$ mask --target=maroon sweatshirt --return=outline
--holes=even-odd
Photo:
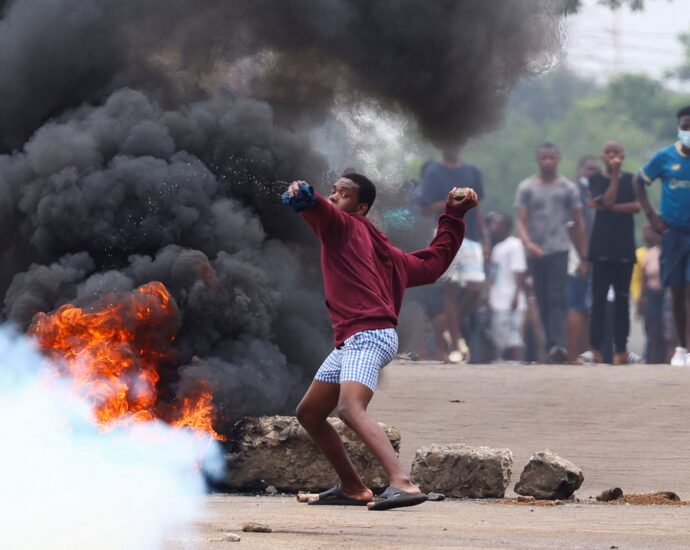
[[[391,328],[396,326],[405,288],[433,283],[446,271],[461,245],[465,229],[463,215],[456,207],[448,206],[439,220],[437,232],[429,247],[409,254],[392,245],[388,237],[381,232],[363,215],[348,213],[333,206],[327,199],[316,193],[316,202],[313,207],[303,210],[301,214],[322,242],[321,259],[327,310],[333,324],[335,345],[339,346],[349,337],[362,330]]]

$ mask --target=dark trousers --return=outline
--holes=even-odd
[[[646,362],[650,364],[659,364],[667,362],[667,347],[665,335],[664,310],[664,302],[665,292],[663,289],[653,290],[646,289],[644,296],[645,301],[644,318],[644,325],[647,338],[646,353]]]
[[[565,323],[567,307],[566,296],[568,252],[560,252],[546,255],[541,258],[533,258],[529,260],[529,268],[534,284],[534,292],[545,334],[546,346],[548,350],[555,346],[565,347]]]
[[[629,317],[630,285],[633,266],[633,262],[613,261],[598,261],[592,261],[592,301],[590,331],[590,342],[592,349],[601,350],[605,329],[606,318],[607,296],[610,286],[613,286],[615,296],[614,303],[614,345],[616,353],[625,352],[627,348],[627,341],[629,333]]]

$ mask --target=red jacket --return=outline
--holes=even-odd
[[[396,326],[405,288],[433,283],[446,271],[461,245],[465,229],[462,213],[452,206],[446,206],[446,211],[439,219],[437,232],[429,247],[409,254],[392,245],[388,237],[381,232],[363,215],[343,212],[317,193],[314,206],[300,212],[322,242],[321,258],[326,304],[333,325],[335,345],[339,346],[345,339],[362,330],[391,328]]]

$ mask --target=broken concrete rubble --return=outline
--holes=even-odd
[[[549,450],[543,450],[535,453],[525,467],[515,488],[515,492],[521,495],[533,496],[537,499],[568,499],[582,484],[584,477],[582,470],[571,462],[561,457]]]
[[[338,479],[332,468],[295,418],[291,416],[268,416],[253,418],[246,418],[236,423],[229,435],[230,452],[227,456],[226,484],[230,490],[243,491],[262,491],[272,484],[279,492],[296,492],[301,491],[318,492],[339,484]],[[381,490],[387,486],[387,478],[384,470],[356,434],[335,417],[328,419],[342,438],[346,449],[355,467],[362,477],[365,484],[374,490]],[[400,434],[398,430],[381,424],[397,453],[400,443]]]
[[[510,482],[513,459],[510,449],[493,449],[486,447],[473,447],[462,444],[453,444],[445,445],[434,444],[418,450],[411,471],[411,478],[426,492],[438,492],[450,497],[489,498],[502,498]]]

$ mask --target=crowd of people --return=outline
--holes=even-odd
[[[427,311],[433,323],[435,337],[420,346],[420,352],[451,362],[474,360],[483,353],[505,361],[540,360],[564,364],[572,356],[579,362],[630,364],[642,359],[628,350],[631,286],[645,316],[649,315],[648,360],[655,352],[667,359],[669,342],[652,327],[664,318],[665,288],[670,288],[677,343],[670,356],[671,365],[689,366],[690,298],[690,106],[678,112],[678,141],[655,154],[636,174],[624,171],[624,144],[612,139],[602,145],[601,167],[591,155],[581,160],[576,184],[559,173],[560,152],[556,144],[544,143],[536,151],[537,172],[519,183],[515,198],[515,237],[512,214],[483,211],[479,203],[484,192],[480,170],[461,160],[457,150],[444,150],[442,161],[425,163],[413,199],[422,217],[436,222],[427,247],[408,253],[395,246],[368,216],[377,194],[375,185],[364,175],[349,171],[333,182],[328,199],[303,180],[291,182],[281,201],[301,216],[320,241],[325,305],[333,327],[333,349],[325,359],[296,410],[296,417],[339,475],[340,484],[310,499],[309,505],[358,505],[376,511],[421,504],[429,498],[410,479],[382,428],[366,410],[377,388],[380,372],[398,353],[398,319],[407,289],[425,289]],[[385,469],[390,486],[377,497],[363,482],[349,458],[340,436],[328,420],[334,409],[342,421],[359,436]],[[636,251],[634,215],[642,209],[647,217],[646,249]],[[662,181],[661,214],[651,206],[644,186]],[[566,339],[566,324],[579,327],[580,333]],[[482,304],[488,305],[489,315],[480,316]],[[491,344],[482,343],[483,326]],[[585,348],[567,349],[568,342]],[[633,284],[634,267],[639,269]]]
[[[558,363],[668,363],[689,367],[690,315],[690,106],[677,112],[677,141],[653,155],[644,166],[624,171],[625,151],[623,142],[612,139],[603,144],[599,155],[588,155],[579,160],[574,182],[558,172],[561,155],[557,145],[547,142],[536,148],[536,172],[518,184],[513,212],[486,212],[481,204],[466,215],[465,241],[439,284],[426,289],[422,301],[432,327],[432,337],[419,344],[418,356],[451,362],[530,361]],[[455,187],[472,188],[481,200],[486,195],[480,170],[462,159],[457,148],[444,149],[440,160],[424,163],[412,199],[420,217],[435,221],[445,206],[448,190]],[[643,323],[646,340],[641,356],[628,349],[631,311]],[[660,214],[651,205],[645,187],[661,182]],[[643,245],[636,248],[634,216],[643,210],[648,222],[642,227]]]

